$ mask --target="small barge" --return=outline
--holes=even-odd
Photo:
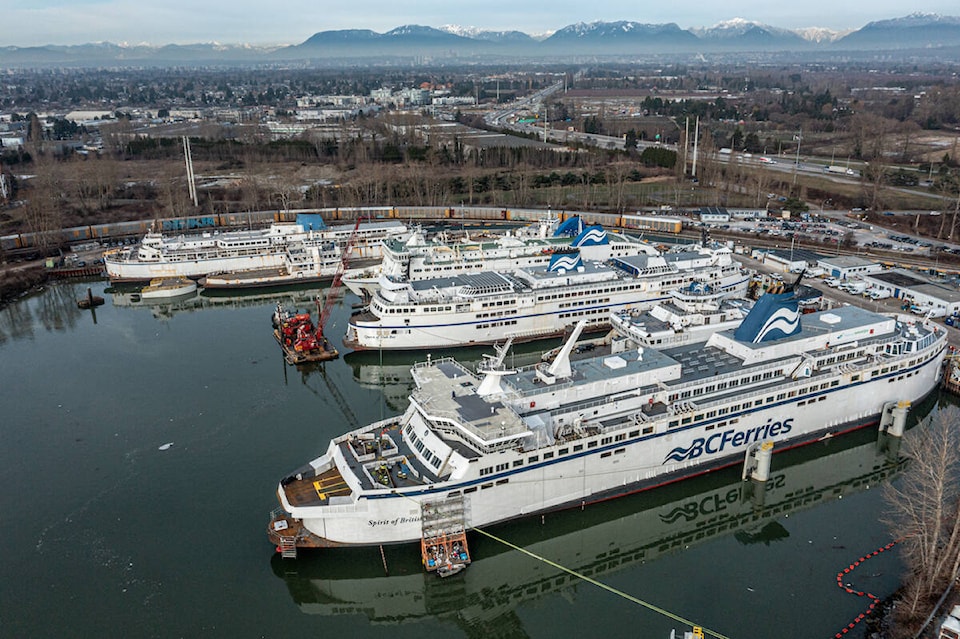
[[[273,315],[274,336],[284,352],[284,357],[287,362],[292,365],[332,360],[338,357],[339,353],[322,334],[322,324],[314,326],[309,313],[291,313],[278,303],[277,307]]]

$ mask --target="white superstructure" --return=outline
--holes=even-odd
[[[478,374],[447,358],[414,366],[415,389],[403,414],[335,438],[324,454],[280,481],[278,495],[283,514],[274,519],[273,530],[301,546],[367,545],[420,540],[420,503],[446,499],[463,501],[463,525],[468,528],[614,497],[742,461],[748,448],[765,444],[780,450],[877,423],[884,413],[901,411],[930,392],[939,380],[946,343],[945,329],[913,317],[884,315],[849,306],[802,316],[791,293],[764,295],[736,331],[718,331],[707,342],[659,350],[646,348],[570,361],[574,337],[552,363],[516,370],[503,369],[505,350]]]
[[[560,335],[584,318],[591,329],[608,325],[610,312],[630,308],[647,308],[670,297],[670,291],[696,284],[728,296],[744,296],[749,279],[726,247],[709,248],[697,247],[663,254],[615,257],[605,262],[584,261],[577,252],[552,254],[549,267],[460,275],[421,281],[398,281],[382,276],[381,284],[366,310],[351,317],[343,343],[354,350],[443,348],[493,343],[511,336],[518,340],[534,340]]]
[[[561,224],[558,219],[548,217],[533,225],[492,237],[475,233],[472,239],[469,234],[454,241],[445,231],[428,240],[422,228],[414,230],[407,239],[392,238],[384,241],[382,262],[376,266],[347,270],[342,281],[357,295],[370,298],[379,289],[381,276],[386,276],[396,281],[418,281],[471,273],[543,267],[549,265],[553,253],[578,249],[585,261],[604,261],[611,258],[638,255],[657,255],[657,250],[647,242],[633,236],[607,231],[598,226],[584,228],[581,218],[574,217]]]
[[[611,327],[618,335],[639,345],[665,348],[693,342],[704,342],[713,334],[720,331],[735,328],[740,324],[752,306],[752,302],[742,298],[732,298],[722,293],[699,289],[695,285],[692,289],[672,291],[670,298],[647,310],[630,309],[612,313],[610,319]]]
[[[214,232],[172,236],[151,232],[138,244],[105,253],[104,262],[108,277],[113,281],[148,281],[155,278],[186,277],[196,278],[215,273],[230,273],[281,268],[318,277],[334,275],[342,250],[353,233],[354,225],[342,225],[311,231],[299,223],[275,223],[264,229]],[[396,221],[360,223],[350,256],[360,259],[379,259],[381,255],[381,240],[406,234],[406,226]]]

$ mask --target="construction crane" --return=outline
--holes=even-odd
[[[357,219],[351,234],[343,249],[338,266],[327,294],[319,317],[316,332],[319,341],[323,337],[323,332],[332,310],[333,305],[342,287],[342,278],[347,266],[362,218],[358,215]]]

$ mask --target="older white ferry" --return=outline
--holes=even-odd
[[[350,318],[343,344],[355,350],[444,348],[494,343],[512,335],[516,340],[533,340],[561,335],[583,318],[590,329],[608,326],[610,312],[632,307],[645,309],[669,297],[670,291],[696,283],[728,296],[744,296],[750,279],[726,247],[699,247],[661,254],[615,257],[605,262],[583,261],[579,252],[552,254],[548,267],[468,274],[418,281],[398,281],[382,276],[380,287],[367,308]]]
[[[342,282],[360,297],[372,297],[380,287],[381,275],[396,281],[416,281],[447,277],[455,275],[548,266],[554,252],[579,250],[583,260],[603,261],[615,257],[658,254],[656,248],[638,237],[608,231],[599,226],[585,227],[580,216],[575,216],[561,223],[558,218],[547,216],[535,224],[493,237],[483,237],[475,233],[452,242],[445,231],[428,240],[422,228],[415,229],[406,239],[392,238],[384,240],[382,262],[374,266],[347,270]]]
[[[403,414],[334,438],[325,453],[282,479],[277,490],[280,506],[269,528],[272,539],[294,548],[410,542],[422,538],[422,504],[457,503],[463,529],[607,499],[742,461],[750,447],[784,449],[882,422],[905,420],[905,407],[928,394],[939,380],[946,344],[946,329],[914,317],[885,315],[850,306],[801,316],[793,291],[764,294],[738,328],[714,333],[708,341],[659,350],[641,347],[613,354],[570,360],[576,332],[553,362],[511,371],[503,367],[506,349],[476,373],[449,359],[429,360],[413,368],[416,387]]]
[[[140,243],[104,253],[104,262],[108,277],[115,282],[137,282],[160,278],[185,277],[197,278],[212,274],[285,269],[292,273],[300,273],[301,278],[332,277],[339,263],[340,253],[353,234],[354,224],[327,227],[311,224],[317,216],[298,216],[296,223],[275,223],[264,229],[214,232],[169,236],[156,232],[147,233]],[[359,259],[380,259],[382,239],[404,235],[408,230],[400,221],[362,222],[356,230],[351,255]]]

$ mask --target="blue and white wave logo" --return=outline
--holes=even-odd
[[[792,291],[784,293],[769,293],[762,295],[753,308],[734,333],[734,339],[746,343],[758,343],[762,341],[775,340],[798,333],[801,329],[801,315],[796,297]]]
[[[562,270],[574,270],[583,264],[578,253],[555,253],[552,257],[548,269],[549,271],[554,272]]]
[[[793,334],[798,329],[800,320],[800,314],[798,309],[791,309],[784,307],[780,308],[768,318],[753,341],[755,344],[763,341],[766,336],[770,335],[774,338]],[[779,331],[780,335],[776,335],[775,331]]]
[[[583,246],[600,245],[605,245],[609,243],[607,232],[600,226],[593,226],[584,230],[572,243],[573,247],[578,248]]]
[[[712,289],[710,285],[706,283],[698,281],[692,282],[691,283],[688,290],[692,293],[697,294],[704,294],[712,292]]]

